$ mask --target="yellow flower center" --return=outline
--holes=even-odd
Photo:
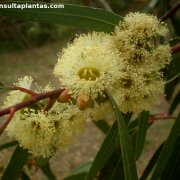
[[[92,81],[96,80],[96,77],[97,79],[100,75],[100,72],[95,68],[87,67],[83,67],[85,68],[81,68],[78,72],[78,76],[82,79],[91,80]]]
[[[31,122],[32,129],[35,131],[37,131],[41,129],[40,123],[35,121]]]
[[[123,77],[120,79],[121,83],[122,84],[124,88],[130,88],[132,84],[132,81],[130,77],[128,76],[124,76],[126,77]]]

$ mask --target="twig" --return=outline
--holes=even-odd
[[[32,96],[36,95],[38,94],[28,89],[22,88],[24,87],[13,86],[8,89],[13,90],[18,90],[22,92],[26,93]]]
[[[167,114],[157,114],[159,115],[151,116],[149,117],[148,122],[149,123],[153,123],[154,121],[166,119],[168,120],[171,119],[176,119],[176,117],[171,116]]]
[[[12,118],[16,111],[16,109],[12,107],[10,110],[9,116],[8,117],[2,124],[0,128],[0,136],[2,134],[4,130],[7,126]]]
[[[180,44],[178,44],[172,47],[171,48],[171,53],[174,54],[178,52],[180,52]]]
[[[0,117],[6,115],[6,114],[10,114],[11,109],[13,108],[17,111],[34,103],[47,98],[57,98],[61,93],[64,89],[55,89],[57,90],[53,90],[48,92],[40,93],[38,93],[30,97],[28,100],[21,102],[9,107],[2,110],[0,110]]]
[[[46,112],[50,110],[53,106],[55,103],[57,99],[58,98],[49,98],[48,100],[48,104],[47,105],[44,109],[44,113],[46,110]]]
[[[17,90],[30,94],[31,96],[28,100],[18,103],[2,110],[0,110],[0,117],[5,115],[8,114],[9,114],[8,118],[3,122],[0,128],[0,135],[1,135],[6,127],[9,123],[13,117],[15,113],[15,112],[32,104],[36,102],[44,99],[49,98],[48,104],[47,105],[44,110],[44,111],[48,111],[54,104],[59,96],[64,90],[65,89],[61,89],[53,90],[48,92],[40,93],[36,93],[30,90],[21,87],[17,87],[15,86],[10,89],[15,90]]]
[[[163,21],[166,20],[168,18],[177,11],[180,7],[180,1],[178,2],[170,9],[160,18],[162,22]]]

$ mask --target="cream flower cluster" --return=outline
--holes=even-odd
[[[143,110],[149,110],[153,104],[158,103],[159,99],[159,94],[163,93],[164,84],[160,70],[164,68],[170,61],[171,57],[169,45],[160,45],[160,39],[164,38],[165,35],[167,35],[168,31],[165,24],[158,21],[156,17],[149,15],[137,13],[130,13],[125,17],[124,21],[119,24],[115,29],[113,36],[113,48],[117,50],[119,57],[123,59],[123,72],[121,73],[119,90],[117,92],[116,98],[123,112],[139,112]]]
[[[111,93],[119,106],[121,111],[125,113],[130,112],[136,113],[145,110],[149,110],[154,104],[158,102],[158,96],[163,93],[164,86],[163,77],[161,70],[169,63],[171,58],[170,47],[168,44],[162,44],[162,39],[167,35],[168,31],[165,24],[158,21],[156,17],[149,15],[137,13],[130,13],[115,28],[114,32],[111,34],[93,32],[92,34],[80,35],[59,54],[58,61],[54,70],[54,75],[60,80],[60,86],[65,89],[61,94],[52,108],[47,112],[41,111],[45,106],[45,102],[41,101],[32,106],[28,107],[17,112],[8,126],[6,130],[8,134],[18,140],[21,146],[28,149],[32,153],[37,156],[49,157],[55,153],[59,147],[65,147],[72,142],[73,138],[77,132],[81,131],[85,124],[85,119],[90,118],[97,120],[105,118],[106,115],[113,112],[113,110],[106,94],[107,89]],[[17,91],[12,91],[4,102],[4,107],[23,101],[28,98],[27,94]],[[19,80],[17,85],[29,89],[31,88],[32,78],[27,76]],[[47,91],[53,89],[48,85],[43,91]]]
[[[85,120],[82,117],[78,115],[77,107],[67,107],[64,109],[58,105],[60,110],[62,111],[56,112],[53,107],[50,112],[46,113],[42,111],[35,112],[32,109],[30,113],[28,109],[27,112],[19,120],[18,124],[16,124],[16,128],[14,132],[14,136],[19,142],[21,146],[28,149],[33,155],[38,156],[48,157],[53,155],[59,148],[63,148],[71,143],[75,134],[79,131],[83,129]],[[10,129],[7,131],[11,131]]]
[[[118,26],[116,26],[114,35],[113,40],[114,48],[117,49],[119,56],[123,58],[126,63],[126,67],[132,66],[138,68],[142,70],[151,71],[158,71],[163,68],[169,63],[171,54],[170,53],[170,49],[169,45],[161,45],[160,42],[161,39],[168,34],[168,30],[164,23],[158,21],[156,17],[149,15],[138,13],[130,13],[125,17],[123,22],[120,22]]]
[[[13,137],[18,141],[20,146],[29,150],[33,155],[38,156],[48,157],[53,155],[59,148],[65,147],[71,143],[73,139],[77,132],[83,130],[85,121],[84,121],[82,112],[80,112],[77,106],[67,104],[67,105],[56,103],[53,107],[49,112],[44,112],[39,109],[39,105],[43,106],[43,102],[38,102],[39,104],[34,104],[34,105],[16,112],[13,118],[7,127],[6,131],[9,136]],[[14,104],[21,102],[26,99],[28,95],[19,91],[11,91],[4,102],[3,107],[8,107]],[[26,76],[23,78],[19,79],[19,83],[14,84],[27,89],[30,89],[32,82],[33,81],[31,77]],[[51,90],[51,89],[48,85],[44,91]]]
[[[111,35],[100,33],[94,33],[77,37],[74,42],[68,45],[59,56],[58,62],[54,71],[55,76],[58,77],[63,87],[68,90],[72,97],[77,98],[82,95],[84,99],[93,101],[93,106],[90,107],[92,111],[88,111],[91,116],[95,119],[95,117],[102,117],[103,112],[102,109],[107,109],[108,102],[106,102],[104,93],[106,89],[112,92],[113,95],[123,112],[139,112],[143,110],[149,110],[153,104],[158,102],[158,95],[163,93],[164,84],[160,70],[166,66],[170,61],[171,56],[170,51],[170,47],[167,43],[166,45],[160,44],[161,39],[168,34],[168,30],[165,24],[161,22],[154,16],[138,13],[129,13],[119,25],[115,27],[115,32]]]

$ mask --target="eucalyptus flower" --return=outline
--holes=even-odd
[[[85,35],[81,35],[75,39],[73,43],[68,45],[59,56],[58,62],[55,67],[54,72],[55,76],[59,78],[60,82],[64,88],[68,90],[71,95],[75,98],[79,96],[86,100],[86,101],[90,99],[93,100],[99,95],[103,95],[105,89],[111,89],[116,84],[118,80],[121,67],[119,59],[118,54],[114,52],[111,48],[111,36],[107,34],[93,32],[95,33]]]
[[[145,69],[150,71],[159,70],[165,67],[169,63],[171,58],[170,47],[167,43],[164,45],[160,43],[160,38],[164,37],[168,34],[168,30],[165,23],[159,21],[155,16],[142,13],[130,13],[124,17],[124,21],[120,22],[118,26],[115,27],[115,31],[113,37],[113,49],[116,49],[119,55],[119,57],[123,59],[125,67],[132,66],[131,68]]]

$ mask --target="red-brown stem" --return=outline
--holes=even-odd
[[[10,110],[9,116],[8,117],[2,124],[0,128],[0,136],[2,134],[4,130],[7,126],[12,118],[16,111],[16,109],[12,107]]]
[[[168,120],[171,119],[176,119],[176,117],[170,116],[166,114],[161,114],[163,115],[158,115],[150,117],[149,116],[148,123],[153,123],[154,121],[166,119]]]
[[[180,44],[176,44],[175,46],[171,47],[171,53],[174,54],[178,52],[180,52]]]
[[[10,114],[10,111],[13,107],[15,110],[16,111],[17,111],[34,103],[47,98],[57,98],[61,93],[64,89],[55,89],[57,90],[53,90],[48,92],[40,93],[38,93],[32,96],[27,100],[16,104],[2,110],[0,110],[0,117],[6,115],[6,114]]]
[[[24,87],[13,86],[8,89],[13,90],[18,90],[22,92],[26,93],[32,96],[36,95],[37,93],[34,92],[28,89],[22,88]]]
[[[171,8],[161,17],[161,21],[164,21],[165,20],[177,11],[180,7],[180,2],[178,2]]]
[[[57,99],[58,98],[49,98],[48,100],[48,104],[47,105],[44,109],[44,113],[46,110],[46,112],[50,110],[53,106],[55,103]]]

